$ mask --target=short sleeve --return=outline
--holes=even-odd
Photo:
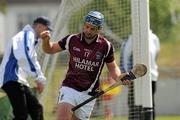
[[[67,40],[70,35],[67,35],[67,36],[58,41],[59,46],[64,50],[66,49]]]
[[[110,45],[110,49],[108,54],[107,57],[106,56],[104,61],[107,63],[110,63],[114,61],[114,49],[111,43]]]

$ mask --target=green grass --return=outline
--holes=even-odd
[[[159,66],[173,67],[174,68],[180,67],[180,63],[179,58],[180,60],[180,55],[179,53],[180,49],[179,44],[180,46],[180,41],[171,41],[173,42],[162,43],[161,45],[160,54],[159,52],[158,62]]]
[[[0,98],[0,120],[10,120],[10,119],[12,116],[11,108],[9,102],[8,98],[7,97],[3,95],[4,96]]]
[[[158,116],[156,120],[180,120],[180,116]]]
[[[157,115],[156,120],[180,120],[180,116],[158,116]],[[127,118],[121,117],[116,117],[111,120],[129,120]],[[95,118],[90,119],[92,120],[102,120],[106,119],[102,117],[99,117]]]
[[[179,78],[180,76],[179,72],[180,68],[180,56],[179,52],[180,50],[180,46],[179,48],[180,41],[171,41],[173,42],[168,42],[161,44],[161,47],[160,52],[158,58],[158,63],[160,75],[159,78],[162,79],[166,79]],[[169,73],[166,72],[169,71]],[[174,74],[171,74],[172,73]]]

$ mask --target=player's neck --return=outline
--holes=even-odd
[[[96,41],[97,37],[97,35],[92,38],[88,38],[84,36],[84,39],[87,44],[91,44],[92,42]]]

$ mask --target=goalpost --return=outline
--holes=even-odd
[[[52,34],[53,40],[59,40],[66,35],[73,33],[82,32],[83,16],[85,15],[91,10],[95,10],[99,11],[103,13],[105,17],[105,23],[103,28],[102,33],[108,40],[112,42],[115,47],[115,50],[118,51],[122,41],[128,38],[128,34],[132,34],[133,40],[133,45],[134,63],[144,63],[149,68],[150,64],[149,45],[148,39],[149,29],[149,7],[148,0],[61,0],[60,6],[56,16],[53,21],[54,26],[54,30]],[[60,54],[52,55],[46,55],[42,54],[43,57],[39,58],[42,64],[42,67],[45,72],[48,79],[48,83],[44,92],[40,99],[45,106],[46,112],[52,112],[56,103],[58,94],[58,88],[61,81],[64,77],[66,72],[68,60],[68,54],[65,52]],[[140,107],[139,112],[135,109],[131,120],[135,120],[136,117],[139,120],[144,117],[142,113],[147,113],[151,112],[152,105],[151,94],[151,89],[149,69],[146,76],[138,79],[147,79],[145,80],[138,80],[134,84],[134,91],[131,96],[134,96],[135,104]],[[127,94],[127,87],[121,86],[121,92],[117,95],[109,102],[115,117],[118,116],[122,120],[126,120],[128,115]],[[104,113],[104,108],[101,103],[101,100],[99,99],[98,105],[95,106],[99,109],[95,109],[92,116],[102,116]],[[50,101],[52,106],[46,106],[48,100]],[[117,53],[118,56],[121,53]],[[43,52],[39,52],[40,54]],[[151,120],[151,118],[148,119]]]
[[[150,29],[149,18],[149,0],[132,0],[132,28],[133,44],[134,64],[139,63],[144,63],[147,67],[150,68],[150,57],[149,38]],[[138,80],[134,82],[134,101],[135,106],[139,106],[136,108],[135,108],[137,115],[136,115],[132,118],[136,118],[144,120],[144,119],[149,120],[153,119],[152,118],[152,93],[150,69],[148,71],[146,75],[143,77],[138,79],[145,79],[143,80]]]

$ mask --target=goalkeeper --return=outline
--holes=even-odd
[[[67,72],[66,76],[62,83],[60,90],[60,94],[58,102],[57,115],[58,120],[87,120],[89,119],[95,103],[95,100],[92,101],[78,109],[73,113],[72,113],[71,109],[80,103],[84,101],[98,92],[99,88],[99,77],[105,62],[110,73],[114,80],[118,80],[124,76],[126,76],[128,73],[121,74],[120,70],[115,61],[113,52],[114,52],[112,44],[105,38],[99,34],[102,28],[104,20],[104,15],[97,11],[91,11],[84,17],[83,32],[74,34],[68,35],[62,39],[57,42],[50,42],[51,37],[49,31],[42,32],[41,37],[43,40],[43,49],[45,53],[53,54],[64,50],[68,50],[70,54],[69,68]],[[124,85],[128,85],[130,82],[128,79],[123,82]]]
[[[44,76],[42,72],[38,60],[37,62],[36,48],[38,45],[40,41],[39,36],[40,38],[40,33],[45,30],[51,30],[50,26],[50,22],[46,17],[42,16],[34,20],[33,25],[26,25],[23,29],[23,30],[16,34],[9,42],[0,67],[0,85],[7,95],[9,99],[13,109],[14,119],[12,120],[27,120],[29,114],[31,116],[32,120],[43,120],[43,108],[36,97],[37,96],[34,96],[29,87],[29,83],[26,79],[28,75],[34,78],[37,85],[37,89],[40,94],[43,90],[46,78]]]

